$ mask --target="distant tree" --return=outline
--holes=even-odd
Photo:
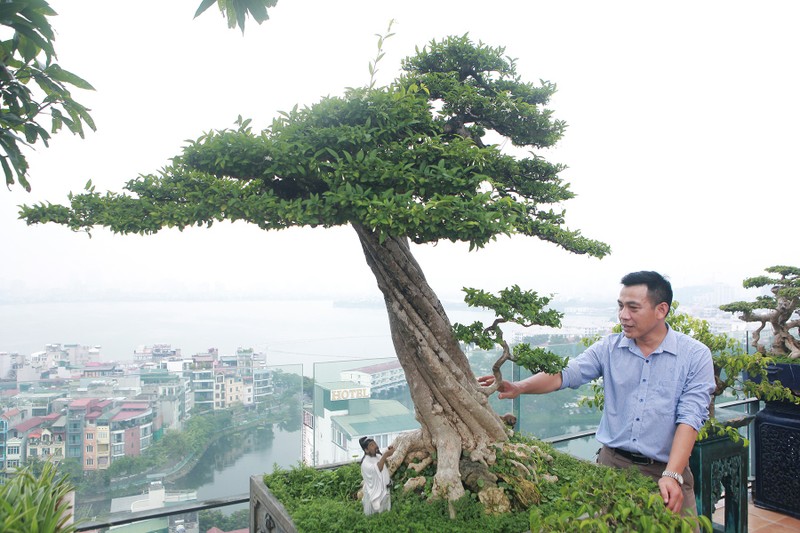
[[[267,231],[295,226],[325,227],[350,225],[354,230],[386,303],[393,343],[407,379],[421,430],[397,440],[393,467],[411,451],[425,451],[437,460],[432,494],[457,500],[464,492],[459,471],[462,454],[474,462],[494,462],[496,443],[507,440],[507,429],[486,399],[495,389],[480,387],[456,338],[449,318],[413,255],[410,243],[435,243],[442,240],[469,242],[470,249],[480,249],[499,235],[517,234],[536,237],[575,253],[601,257],[609,252],[608,246],[566,228],[560,204],[574,195],[558,175],[563,168],[534,153],[524,159],[502,153],[500,146],[507,141],[532,150],[549,147],[561,138],[565,125],[545,107],[556,88],[552,83],[523,83],[503,49],[475,43],[464,35],[433,42],[403,63],[404,74],[388,87],[347,89],[344,97],[328,97],[313,106],[281,114],[266,131],[252,132],[249,120],[238,119],[236,129],[210,132],[191,143],[163,171],[128,181],[125,193],[87,191],[70,197],[69,205],[24,206],[20,215],[29,223],[57,222],[79,231],[102,225],[117,233],[152,234],[165,227],[210,226],[215,220],[248,221]],[[369,71],[374,72],[386,35],[379,39],[378,54]],[[526,299],[532,294],[517,290],[508,293]],[[529,312],[531,302],[520,302]]]
[[[199,523],[199,528],[201,532],[206,532],[214,526],[223,531],[230,531],[249,528],[249,512],[246,508],[227,515],[218,510],[203,510],[198,513]]]
[[[769,287],[773,296],[763,295],[750,302],[740,301],[720,306],[721,310],[733,313],[739,313],[739,318],[746,322],[753,322],[761,324],[753,333],[752,346],[760,353],[787,357],[793,359],[800,358],[800,291],[800,268],[791,266],[773,266],[765,269],[771,276],[759,276],[745,279],[742,284],[746,288],[756,288]],[[769,348],[761,340],[761,333],[769,323],[773,334],[772,342]]]
[[[30,192],[31,188],[28,178],[29,164],[22,150],[39,142],[48,147],[51,136],[66,126],[69,131],[83,137],[86,127],[95,130],[95,124],[87,108],[75,100],[70,92],[74,89],[95,90],[86,80],[60,67],[54,45],[55,33],[48,18],[57,15],[46,0],[15,0],[0,3],[0,25],[11,31],[2,34],[9,37],[0,41],[0,162],[8,188],[17,182]],[[238,26],[244,32],[246,18],[250,15],[259,24],[268,19],[267,8],[275,6],[278,0],[204,0],[196,11],[196,17],[216,3],[231,28]],[[49,124],[44,123],[49,115]]]

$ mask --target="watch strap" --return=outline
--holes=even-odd
[[[662,472],[661,477],[669,477],[676,480],[682,486],[684,482],[683,477],[682,475],[676,472],[666,470]]]

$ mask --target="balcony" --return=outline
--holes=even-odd
[[[282,377],[275,382],[275,397],[264,412],[271,413],[281,410],[289,418],[298,420],[300,428],[275,438],[274,443],[287,441],[289,452],[279,458],[260,459],[247,470],[236,473],[231,481],[216,479],[217,475],[227,472],[211,472],[207,485],[222,488],[224,492],[211,494],[198,490],[198,501],[183,502],[176,506],[157,510],[118,513],[81,511],[82,503],[78,497],[79,517],[83,512],[84,520],[79,527],[78,531],[90,531],[147,520],[158,517],[178,517],[182,514],[224,508],[229,511],[243,508],[250,500],[247,483],[249,476],[264,473],[274,462],[288,468],[301,459],[320,468],[335,463],[334,458],[320,447],[326,444],[339,450],[348,460],[352,460],[353,450],[345,449],[329,435],[323,432],[332,425],[320,422],[324,418],[325,402],[323,398],[313,397],[303,405],[302,396],[299,390],[287,395],[287,379],[301,380],[302,368],[295,364],[292,368],[282,367]],[[522,431],[536,435],[560,450],[584,459],[591,459],[599,446],[593,438],[599,415],[577,405],[575,399],[586,391],[564,391],[540,397],[523,397],[519,404],[492,399],[496,412],[518,412],[518,425]],[[757,508],[750,504],[749,509],[750,531],[781,531],[780,526],[787,529],[800,527],[800,522],[787,516]],[[314,364],[313,376],[316,383],[338,381],[341,371],[349,367],[362,366],[384,360],[364,360]],[[176,481],[175,473],[191,467],[193,463],[207,462],[188,456],[185,464],[177,465],[139,477],[144,481],[151,479],[164,479],[166,486],[178,489],[192,489]],[[723,410],[739,411],[759,409],[757,402],[724,402],[717,407]],[[232,463],[235,456],[233,449],[222,450],[215,462],[220,465]],[[413,409],[406,392],[390,399],[408,408]],[[372,430],[373,434],[384,434],[387,420],[376,421],[382,431]],[[113,461],[123,456],[124,450],[115,445]],[[720,523],[725,509],[719,508],[714,515]],[[348,435],[346,441],[355,446],[357,435]],[[746,437],[752,430],[752,425],[742,430]],[[347,430],[348,425],[337,425],[341,433]],[[560,409],[553,409],[548,400],[560,405]],[[751,485],[755,481],[751,474],[748,480]],[[563,420],[570,420],[570,425],[564,426]],[[476,374],[484,373],[478,365]]]

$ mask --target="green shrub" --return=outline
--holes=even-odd
[[[76,530],[76,525],[66,524],[73,512],[66,497],[73,489],[67,478],[57,475],[55,464],[47,462],[43,466],[41,474],[37,477],[31,472],[29,467],[19,470],[8,479],[5,485],[0,486],[0,531],[7,533],[70,533]]]
[[[665,509],[655,482],[634,470],[622,471],[589,463],[559,452],[544,443],[516,435],[511,441],[537,446],[553,459],[547,462],[540,457],[532,457],[530,464],[536,471],[541,481],[545,474],[559,478],[556,482],[539,481],[536,485],[540,498],[539,504],[526,507],[520,505],[514,484],[500,483],[514,504],[510,513],[491,515],[486,513],[476,494],[469,492],[451,505],[456,518],[450,519],[450,503],[440,500],[429,500],[426,493],[404,492],[402,486],[407,474],[403,466],[393,476],[391,511],[366,517],[357,496],[361,482],[360,466],[357,462],[331,470],[321,470],[301,465],[288,469],[275,468],[274,472],[264,476],[265,484],[287,509],[299,531],[319,533],[341,531],[371,533],[389,532],[438,533],[473,531],[520,533],[524,531],[611,531],[616,532],[691,531],[698,520],[709,532],[711,525],[707,518],[685,519]],[[500,455],[494,469],[501,477],[510,458]],[[431,466],[420,475],[432,475],[436,466]]]

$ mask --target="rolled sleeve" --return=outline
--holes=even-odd
[[[686,424],[699,431],[708,419],[710,403],[715,386],[714,372],[712,355],[707,347],[703,346],[692,354],[692,363],[676,411],[676,424]]]
[[[597,342],[588,348],[576,358],[570,360],[566,368],[561,372],[562,382],[560,389],[571,388],[576,389],[585,384],[601,376],[602,376],[602,363],[601,358],[603,353],[607,353],[607,337]]]

